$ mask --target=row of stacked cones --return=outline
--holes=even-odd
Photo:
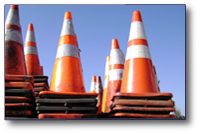
[[[111,48],[110,55],[106,57],[105,77],[104,82],[103,96],[100,94],[102,100],[101,109],[99,116],[99,118],[155,118],[176,118],[176,116],[169,114],[175,111],[174,106],[174,101],[172,101],[172,93],[160,93],[160,89],[156,71],[155,66],[153,65],[146,36],[140,12],[136,10],[133,14],[129,36],[128,49],[127,47],[126,57],[125,57],[119,46],[117,38],[111,41]],[[93,77],[91,85],[91,93],[95,82]]]
[[[36,117],[40,119],[49,119],[90,118],[104,117],[105,118],[127,117],[158,118],[170,118],[169,112],[174,112],[172,99],[171,101],[172,94],[168,93],[161,93],[158,85],[156,73],[151,58],[141,17],[139,10],[134,12],[131,27],[127,52],[125,61],[123,53],[120,49],[117,39],[112,39],[111,51],[110,56],[107,57],[105,78],[103,90],[100,76],[97,77],[97,82],[95,76],[93,76],[93,82],[90,93],[86,93],[85,88],[81,63],[80,54],[78,46],[77,36],[74,31],[72,20],[72,16],[70,12],[65,13],[54,66],[50,87],[48,87],[47,76],[43,76],[43,68],[40,64],[38,54],[35,38],[33,24],[29,24],[23,52],[23,44],[20,24],[19,19],[18,5],[12,5],[8,14],[6,22],[5,41],[5,101],[6,117],[21,116]],[[156,107],[160,106],[161,108],[147,107],[147,105],[156,106]],[[135,107],[136,104],[140,107]]]

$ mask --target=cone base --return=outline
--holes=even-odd
[[[126,118],[124,119],[130,118],[128,119],[136,118],[134,119],[140,118],[141,120],[141,118],[145,119],[149,118],[156,119],[167,119],[165,118],[171,119],[178,118],[174,115],[155,115],[143,114],[139,114],[125,113],[117,113],[109,115],[109,117],[116,118],[124,118],[122,119]]]
[[[119,105],[115,106],[112,110],[112,112],[117,112],[121,111],[122,112],[141,113],[146,114],[144,113],[149,114],[159,114],[157,115],[162,114],[169,114],[171,112],[175,112],[175,109],[174,108],[158,107],[140,107],[136,106],[138,107],[134,106],[117,106]]]
[[[99,95],[96,93],[88,93],[74,92],[61,92],[47,91],[43,91],[39,93],[39,97],[42,98],[95,98]]]
[[[174,105],[174,101],[170,100],[168,101],[152,100],[140,100],[124,99],[115,99],[114,103],[113,101],[112,107],[114,107],[118,105],[119,106],[124,106],[122,105],[126,106],[131,105],[135,106],[139,106],[154,107],[152,106],[161,107],[173,107]]]
[[[34,107],[35,104],[30,98],[22,97],[9,96],[5,96],[5,103],[28,103],[33,105]]]
[[[29,82],[33,84],[34,82],[34,77],[30,75],[5,75],[5,82]]]
[[[125,99],[142,99],[157,100],[170,100],[172,97],[173,96],[172,93],[124,93],[118,92],[120,93],[117,93],[114,95],[113,100],[116,98]]]
[[[38,117],[40,119],[96,119],[97,118],[96,115],[90,114],[39,114]]]

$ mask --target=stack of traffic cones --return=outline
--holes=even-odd
[[[28,27],[27,33],[25,41],[24,49],[26,65],[27,70],[27,74],[33,76],[34,78],[34,90],[37,98],[39,96],[39,92],[43,91],[47,91],[49,90],[48,77],[43,75],[43,66],[40,65],[40,63],[38,53],[36,42],[34,28],[32,23],[30,23]]]
[[[124,62],[125,60],[124,55],[122,51],[119,46],[118,41],[117,39],[113,39],[111,42],[111,47],[110,56],[107,57],[106,64],[105,76],[104,85],[103,97],[102,106],[102,113],[104,113],[97,116],[100,118],[106,118],[109,114],[111,111],[112,99],[115,93],[119,92],[120,90],[122,79],[124,66]]]
[[[39,115],[38,116],[39,119],[60,119],[95,118],[98,110],[96,106],[97,101],[96,98],[98,94],[96,93],[86,93],[83,80],[80,58],[77,41],[72,22],[72,17],[70,12],[66,12],[64,18],[63,25],[59,42],[57,52],[56,58],[53,71],[50,87],[50,91],[43,91],[38,94],[40,98],[36,100],[37,105],[36,109]]]
[[[19,10],[18,5],[11,5],[11,7],[8,14],[5,25],[5,116],[8,120],[8,118],[17,117],[23,118],[30,117],[35,117],[35,101],[34,82],[34,78],[31,76],[25,75],[27,74],[26,69],[25,62],[24,58],[23,43],[20,24],[19,17]]]
[[[97,102],[98,111],[97,114],[101,114],[102,112],[102,103],[103,93],[103,89],[102,85],[101,78],[100,76],[97,76],[97,79],[95,88],[95,92],[98,93]]]
[[[124,72],[120,91],[114,95],[113,100],[112,109],[110,113],[109,117],[120,118],[176,118],[176,116],[170,115],[170,112],[176,111],[173,107],[174,103],[171,98],[172,98],[172,93],[159,93],[158,86],[154,70],[148,45],[143,24],[141,16],[139,11],[135,11],[133,14],[132,20],[129,37],[129,41],[126,55],[126,59],[124,68]]]

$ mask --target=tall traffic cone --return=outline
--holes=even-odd
[[[124,73],[120,92],[141,93],[157,93],[157,87],[156,83],[155,78],[153,75],[153,66],[149,49],[145,32],[141,16],[139,11],[134,11],[133,14],[131,26],[129,36],[129,41],[126,55],[126,59],[124,69]]]
[[[96,75],[92,76],[91,86],[90,87],[90,91],[91,93],[95,93],[96,83],[96,76],[94,76]]]
[[[121,84],[123,75],[124,63],[125,59],[124,55],[119,46],[118,41],[117,39],[113,39],[111,45],[110,59],[109,76],[108,86],[107,90],[106,101],[106,107],[105,112],[108,113],[112,110],[111,109],[110,107],[112,103],[112,99],[115,93],[120,91]]]
[[[80,67],[80,63],[78,53],[78,49],[75,34],[72,22],[72,16],[70,12],[66,12],[64,16],[64,19],[61,34],[58,46],[56,58],[53,71],[50,87],[50,91],[61,92],[85,92],[84,84],[83,83],[81,79],[83,78]]]
[[[96,81],[96,85],[95,92],[98,93],[97,102],[98,111],[97,114],[102,113],[102,98],[103,90],[101,78],[100,76],[97,76]]]
[[[41,70],[38,54],[37,47],[36,43],[35,36],[34,28],[32,23],[30,23],[28,27],[27,34],[26,36],[24,49],[26,64],[27,72],[28,75],[41,75]]]
[[[26,75],[25,61],[24,56],[23,46],[23,42],[21,30],[20,23],[19,14],[19,10],[18,5],[11,5],[11,7],[7,16],[6,22],[5,25],[5,75]]]
[[[105,71],[104,86],[103,92],[102,107],[102,112],[104,113],[105,112],[106,102],[107,91],[108,83],[109,68],[110,64],[110,56],[107,56],[106,59]]]

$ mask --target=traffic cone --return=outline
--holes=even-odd
[[[100,76],[97,76],[96,81],[96,85],[95,92],[98,93],[97,102],[98,111],[97,114],[100,114],[102,111],[102,97],[103,89],[102,85],[101,78]]]
[[[160,91],[159,83],[156,71],[155,66],[153,66],[155,77],[157,83],[158,91],[159,93]]]
[[[70,12],[66,12],[64,16],[64,19],[61,34],[58,46],[58,48],[55,62],[52,77],[50,87],[50,91],[61,92],[85,92],[84,84],[83,83],[81,79],[83,78],[80,67],[80,63],[78,53],[78,49],[76,39],[72,22],[72,17]]]
[[[149,49],[142,20],[141,16],[139,11],[134,11],[133,14],[131,26],[129,36],[129,41],[126,55],[126,59],[124,69],[124,73],[120,92],[139,93],[157,93],[157,87],[156,83],[155,78],[153,75],[153,66]]]
[[[23,42],[21,30],[20,23],[19,14],[19,10],[18,5],[11,5],[11,7],[7,16],[6,22],[5,25],[5,75],[26,75],[25,61],[24,56],[23,46]]]
[[[96,76],[94,76],[96,75],[92,76],[91,86],[90,87],[90,91],[91,93],[95,93],[96,81]]]
[[[26,36],[24,49],[25,55],[26,64],[27,72],[28,75],[41,75],[41,70],[38,54],[37,47],[36,43],[35,36],[34,28],[32,23],[30,23],[28,27],[27,34]]]
[[[103,93],[102,108],[102,112],[104,113],[105,112],[106,102],[107,91],[108,83],[109,68],[110,62],[110,56],[107,56],[106,59],[105,71],[104,86]]]
[[[119,46],[118,41],[117,39],[113,39],[111,45],[110,59],[109,74],[109,78],[107,91],[106,102],[106,107],[105,112],[108,113],[112,110],[111,109],[110,107],[112,103],[112,99],[115,93],[120,91],[121,83],[123,74],[124,64],[125,59],[124,55]]]

